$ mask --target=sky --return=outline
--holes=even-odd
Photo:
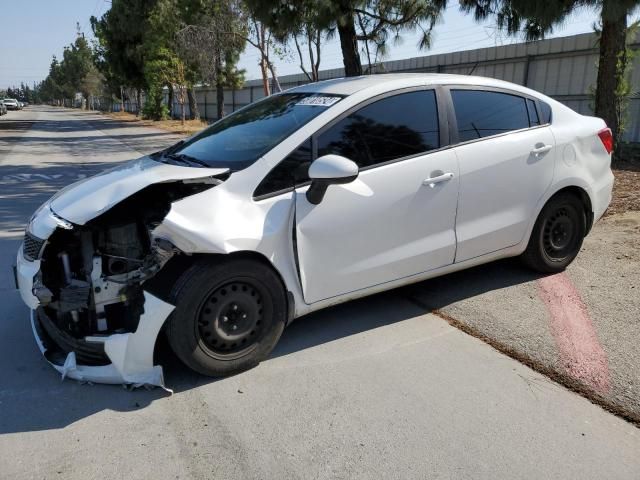
[[[12,7],[3,8],[3,21],[0,30],[0,88],[4,89],[24,82],[30,85],[45,78],[53,55],[61,58],[64,46],[74,42],[77,22],[88,38],[92,38],[89,20],[91,15],[100,16],[110,8],[110,0],[20,0],[18,13],[11,13]],[[507,37],[496,29],[494,22],[476,23],[472,16],[460,12],[455,1],[451,1],[440,22],[434,29],[432,35],[432,49],[420,52],[417,47],[418,34],[407,33],[400,44],[391,46],[389,53],[385,60],[391,60],[513,43],[522,40]],[[574,14],[548,38],[592,31],[598,16],[596,10],[584,9]],[[343,67],[338,38],[323,45],[321,69]],[[247,47],[238,65],[246,70],[246,80],[254,79],[260,76],[258,67],[259,53],[252,47]],[[301,73],[297,56],[276,60],[278,75]]]

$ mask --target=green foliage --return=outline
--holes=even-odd
[[[45,101],[55,101],[74,98],[79,91],[85,99],[100,94],[103,88],[103,78],[99,73],[94,63],[94,52],[82,33],[79,30],[76,40],[64,49],[62,61],[58,61],[54,55],[50,66],[49,75],[38,87],[40,98]]]
[[[619,142],[627,128],[628,120],[628,110],[629,100],[632,95],[638,92],[633,92],[631,80],[632,66],[637,53],[630,45],[634,42],[640,28],[640,21],[636,21],[627,28],[626,41],[626,48],[617,54],[616,71],[619,80],[614,91],[616,112],[618,123],[617,141]]]
[[[148,36],[154,34],[149,22],[149,16],[159,0],[113,0],[110,9],[99,19],[92,17],[91,23],[94,34],[98,41],[98,47],[95,51],[96,55],[96,66],[105,77],[114,94],[123,86],[142,89],[146,88],[146,79],[144,73],[147,49],[144,42]]]
[[[167,118],[169,113],[168,107],[163,104],[163,86],[168,85],[175,86],[182,89],[185,81],[184,74],[184,67],[180,59],[170,50],[166,48],[159,48],[154,54],[154,58],[145,64],[145,77],[147,81],[146,101],[143,110],[143,117],[155,120],[161,120]],[[174,83],[179,81],[182,82],[180,84]]]
[[[157,120],[163,120],[169,118],[169,109],[167,105],[162,102],[163,98],[162,89],[152,88],[147,91],[147,98],[142,110],[142,117],[146,119]]]
[[[283,2],[279,0],[245,0],[249,7],[256,17],[272,29],[278,38],[285,38],[289,35],[294,34],[311,25],[314,29],[330,33],[337,29],[341,42],[342,51],[347,75],[357,75],[362,73],[358,49],[358,41],[367,46],[371,43],[378,51],[384,51],[389,40],[398,41],[404,31],[418,30],[422,33],[417,48],[422,49],[430,47],[430,33],[446,4],[446,0],[302,0],[295,2]]]
[[[79,34],[74,43],[64,49],[63,55],[63,59],[60,65],[61,70],[61,74],[64,79],[63,88],[67,90],[71,96],[82,90],[83,83],[85,78],[92,68],[92,51],[83,35]]]
[[[236,69],[240,54],[245,48],[247,32],[247,26],[242,17],[242,12],[236,2],[228,0],[191,0],[178,0],[184,10],[182,27],[176,32],[176,45],[178,53],[188,66],[188,77],[191,81],[195,77],[200,82],[211,84],[221,83],[226,86],[231,87],[240,86],[244,81],[244,71]]]

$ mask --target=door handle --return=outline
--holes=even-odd
[[[432,188],[434,188],[436,184],[447,181],[451,180],[454,176],[454,174],[452,173],[445,173],[440,175],[423,180],[423,185],[428,186]]]
[[[537,156],[538,155],[545,153],[551,150],[552,149],[552,145],[545,145],[538,147],[531,150],[531,153]]]

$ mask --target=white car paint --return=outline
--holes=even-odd
[[[145,311],[141,317],[136,332],[123,334],[115,334],[108,337],[86,337],[90,341],[104,343],[105,351],[112,363],[104,366],[92,366],[78,365],[74,352],[69,352],[63,365],[50,364],[65,378],[69,378],[84,382],[90,382],[112,384],[130,384],[134,386],[158,386],[165,389],[162,366],[153,366],[153,353],[157,336],[165,320],[175,307],[145,292]],[[39,349],[44,355],[46,348],[38,334],[35,322],[35,312],[31,310],[31,325]]]
[[[122,200],[132,195],[148,185],[172,181],[207,177],[225,173],[228,169],[219,169],[201,168],[171,165],[157,162],[148,157],[143,157],[137,160],[131,161],[104,171],[94,176],[76,182],[58,192],[50,201],[50,209],[62,218],[78,225],[82,225],[106,211]],[[85,203],[88,199],[92,200],[90,207]]]
[[[309,177],[313,179],[326,179],[350,177],[354,177],[358,175],[358,167],[356,163],[338,155],[324,155],[321,161],[315,161],[309,168]]]
[[[407,277],[452,264],[454,260],[456,247],[455,232],[456,207],[458,192],[458,164],[453,150],[444,150],[361,172],[357,180],[352,184],[331,186],[320,206],[310,204],[304,195],[305,189],[300,189],[296,195],[296,207],[298,254],[305,302],[310,304],[349,292],[353,292],[396,279]],[[450,180],[432,185],[424,183],[425,179],[445,174],[454,173]]]
[[[458,244],[456,263],[488,253],[519,244],[524,238],[537,204],[552,183],[556,153],[555,141],[550,127],[541,127],[513,132],[464,144],[454,148],[460,167],[460,185],[456,228]],[[536,154],[535,149],[546,149]]]
[[[349,300],[524,252],[538,213],[553,194],[568,185],[584,189],[591,203],[594,219],[601,217],[610,201],[613,178],[610,168],[610,158],[595,133],[606,126],[602,120],[580,115],[556,101],[530,89],[502,81],[479,77],[433,74],[396,74],[331,80],[298,87],[289,91],[328,93],[347,96],[326,110],[282,141],[249,167],[234,173],[221,185],[174,202],[164,220],[151,232],[153,238],[167,239],[184,253],[230,254],[236,252],[254,252],[266,258],[280,275],[293,301],[293,317]],[[451,146],[415,157],[362,171],[353,183],[330,186],[320,205],[310,204],[306,197],[308,185],[267,198],[253,199],[253,192],[268,172],[307,138],[346,111],[376,96],[406,88],[433,88],[445,85],[495,88],[536,98],[550,105],[554,114],[552,124]],[[205,169],[162,164],[145,157],[73,185],[56,195],[36,212],[27,229],[44,241],[66,220],[80,226],[146,186],[161,182],[200,178],[223,173],[225,169]],[[78,372],[76,378],[125,383],[155,383],[140,380],[159,378],[152,361],[152,344],[171,309],[166,304],[157,310],[151,325],[146,324],[128,338],[147,337],[141,348],[129,339],[124,349],[105,348],[114,368],[77,366],[65,370]],[[23,300],[32,310],[39,304],[31,289],[40,266],[38,261],[26,261],[18,252],[18,280]],[[318,177],[334,175],[321,170],[314,172]]]

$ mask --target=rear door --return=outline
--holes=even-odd
[[[455,113],[453,130],[459,143],[454,149],[459,161],[460,173],[460,191],[456,227],[458,244],[455,262],[460,262],[518,244],[522,241],[533,216],[538,202],[552,182],[555,154],[555,141],[548,124],[542,126],[536,100],[512,92],[451,87],[450,92]]]
[[[359,177],[350,184],[330,186],[322,202],[316,206],[308,202],[305,195],[307,185],[296,189],[296,235],[299,266],[305,301],[311,303],[416,274],[453,263],[455,252],[455,217],[458,189],[458,168],[454,151],[444,148],[439,125],[437,102],[435,90],[415,90],[379,98],[339,119],[315,137],[317,157],[330,153],[342,155],[356,162],[360,169]]]

